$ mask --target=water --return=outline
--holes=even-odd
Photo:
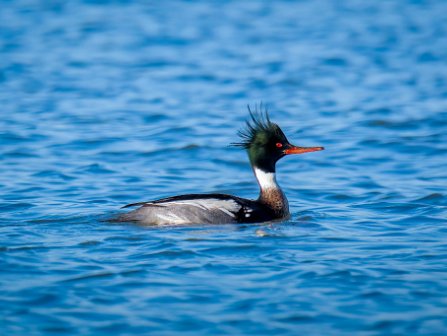
[[[0,188],[1,192],[0,235],[0,335],[186,334],[365,335],[444,335],[447,331],[447,190],[447,26],[445,1],[327,1],[176,1],[137,3],[126,1],[70,1],[64,2],[0,1]],[[231,225],[152,228],[103,222],[127,203],[192,192],[221,192],[256,198],[257,186],[243,151],[228,146],[247,116],[245,104],[268,103],[272,116],[295,144],[326,146],[326,151],[283,159],[278,165],[279,181],[289,198],[292,216],[288,222],[259,225]]]

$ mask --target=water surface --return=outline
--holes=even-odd
[[[1,1],[0,18],[0,333],[6,335],[188,334],[319,335],[444,335],[447,331],[447,190],[447,26],[445,1],[315,1],[170,1],[141,4],[125,1],[73,1],[65,2]],[[284,223],[257,225],[231,225],[154,228],[102,222],[125,204],[184,193],[221,192],[256,198],[258,190],[244,151],[229,146],[247,116],[246,104],[269,103],[272,119],[280,124],[293,144],[326,146],[326,151],[283,159],[278,166],[278,179],[289,199],[292,218]]]

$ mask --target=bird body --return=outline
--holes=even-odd
[[[124,208],[140,206],[134,210],[120,215],[113,221],[128,222],[136,222],[147,225],[174,225],[207,224],[246,223],[264,222],[285,219],[290,216],[288,202],[286,197],[276,180],[276,162],[285,155],[294,154],[299,154],[316,151],[323,150],[323,147],[299,147],[291,145],[282,131],[277,124],[271,122],[267,113],[254,113],[249,109],[251,120],[247,122],[247,129],[238,133],[242,138],[243,142],[232,144],[246,149],[256,178],[260,187],[260,194],[257,200],[252,200],[224,194],[192,194],[169,197],[152,201],[135,203],[124,206]]]
[[[248,223],[268,221],[276,218],[275,213],[269,207],[254,200],[245,199],[230,195],[222,194],[189,194],[185,195],[171,197],[148,202],[133,204],[127,206],[141,205],[138,209],[120,216],[120,221],[136,221],[142,224],[155,225],[184,225],[194,223],[215,224],[238,223]]]

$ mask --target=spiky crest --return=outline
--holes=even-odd
[[[279,136],[285,136],[281,130],[278,125],[270,121],[267,106],[260,102],[259,106],[256,104],[253,111],[249,104],[247,107],[250,115],[250,119],[246,121],[246,128],[238,131],[238,135],[242,141],[230,144],[233,146],[241,147],[247,149],[249,149],[254,142],[257,136],[262,133],[267,134],[275,134]]]

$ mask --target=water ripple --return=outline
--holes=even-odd
[[[321,335],[443,335],[447,333],[446,206],[447,79],[445,1],[335,2],[329,0],[257,2],[253,1],[197,2],[173,1],[155,3],[86,1],[28,3],[23,1],[3,2],[0,14],[0,145],[0,301],[2,305],[0,331],[1,335],[100,334]],[[278,165],[278,179],[289,199],[292,217],[287,222],[258,225],[226,225],[159,228],[106,222],[124,204],[183,193],[222,192],[252,198],[257,197],[258,188],[244,152],[229,146],[247,116],[246,103],[268,103],[272,119],[278,122],[294,144],[326,146],[323,152],[284,159]]]

